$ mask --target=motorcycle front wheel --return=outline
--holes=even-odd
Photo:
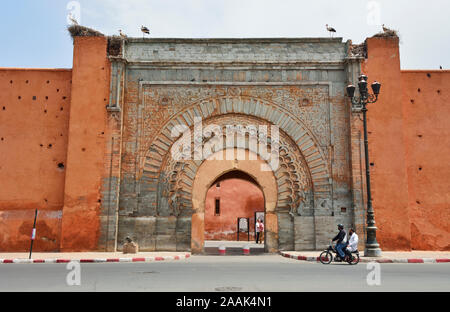
[[[333,258],[333,257],[330,251],[326,250],[320,254],[319,259],[322,264],[328,264],[332,262]]]

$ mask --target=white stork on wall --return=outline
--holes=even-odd
[[[330,36],[333,37],[334,33],[336,33],[336,30],[332,27],[328,26],[328,24],[326,24],[326,28],[328,32],[329,31],[330,32]]]
[[[74,25],[79,25],[78,21],[73,17],[71,13],[69,13],[69,19],[72,23]]]
[[[383,32],[387,33],[388,32],[392,32],[392,30],[386,27],[385,28],[385,24],[382,24],[382,26]]]
[[[120,38],[121,36],[123,39],[127,38],[127,35],[123,33],[121,29],[119,29]]]
[[[143,34],[143,38],[145,34],[150,34],[150,30],[146,27],[145,26],[141,26],[141,31]]]

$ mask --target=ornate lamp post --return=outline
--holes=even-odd
[[[375,226],[374,213],[372,205],[370,181],[369,158],[368,149],[367,126],[366,116],[367,110],[366,106],[370,103],[374,103],[377,101],[380,90],[381,84],[375,81],[371,86],[373,94],[369,94],[367,86],[367,76],[363,74],[359,76],[358,88],[360,94],[359,98],[354,96],[356,87],[352,85],[347,86],[347,95],[351,100],[352,105],[356,105],[362,107],[361,111],[363,112],[364,136],[365,158],[366,175],[367,197],[367,237],[364,256],[375,257],[381,256],[381,249],[380,249],[376,239],[376,233],[377,227]]]

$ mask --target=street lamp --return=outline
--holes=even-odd
[[[377,227],[375,226],[374,213],[372,205],[370,182],[369,157],[368,150],[367,125],[366,116],[367,109],[366,105],[370,103],[374,103],[377,101],[381,86],[381,84],[375,81],[371,86],[373,94],[369,94],[367,86],[367,76],[363,74],[359,76],[358,87],[360,95],[359,97],[355,97],[354,95],[356,88],[354,85],[347,86],[347,95],[351,100],[352,105],[357,105],[363,108],[361,110],[363,113],[364,135],[365,161],[366,171],[367,201],[367,237],[364,256],[375,257],[381,256],[381,250],[376,239],[376,233]]]

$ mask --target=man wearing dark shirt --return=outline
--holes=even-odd
[[[336,250],[338,254],[342,260],[346,257],[345,256],[343,249],[344,248],[346,247],[346,233],[342,224],[339,224],[338,227],[339,233],[334,237],[332,241],[337,241],[336,244]]]

